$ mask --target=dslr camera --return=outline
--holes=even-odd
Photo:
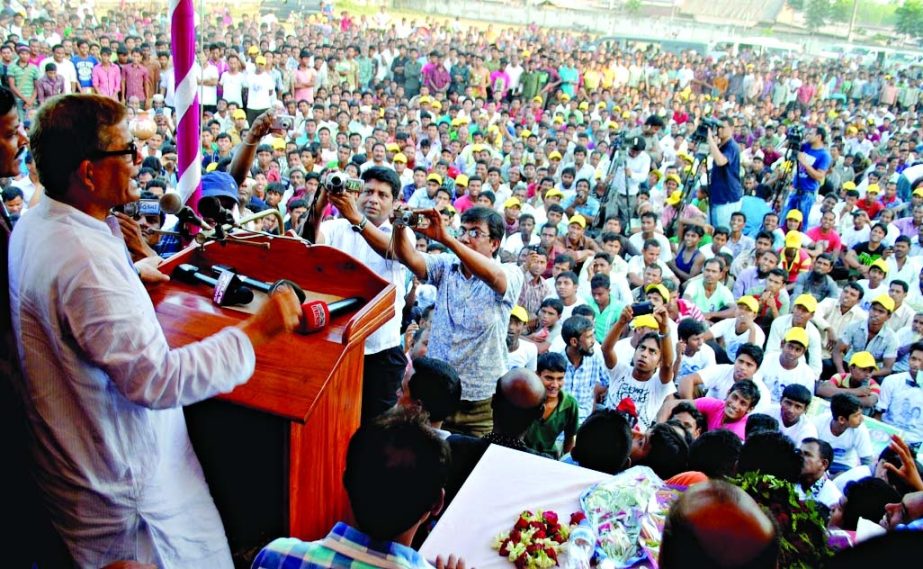
[[[696,129],[690,137],[691,141],[697,144],[701,144],[707,142],[707,139],[709,131],[715,131],[721,124],[719,120],[712,117],[706,117],[701,120]]]
[[[133,218],[151,215],[161,215],[162,211],[160,205],[159,200],[153,199],[144,199],[137,201],[128,203],[113,209],[120,211],[126,215]]]
[[[358,178],[353,178],[348,176],[344,173],[339,171],[330,171],[320,180],[324,188],[331,194],[341,194],[346,192],[361,193],[364,184],[362,180]]]

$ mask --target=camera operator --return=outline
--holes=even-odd
[[[159,257],[165,260],[182,249],[182,245],[178,237],[172,234],[165,234],[160,232],[165,221],[166,216],[157,203],[157,213],[140,211],[135,216],[130,216],[120,211],[114,212],[127,246],[134,261],[149,257]],[[141,191],[140,200],[150,202],[157,202],[158,198],[154,193],[147,191]]]
[[[724,116],[717,119],[717,123],[714,128],[709,128],[706,140],[713,163],[710,173],[709,189],[710,197],[710,223],[714,226],[729,226],[731,215],[735,212],[740,210],[743,193],[743,189],[740,177],[740,151],[737,143],[733,140],[734,128],[733,119]]]
[[[487,207],[475,206],[461,215],[461,236],[456,238],[446,231],[438,211],[431,209],[412,212],[429,220],[427,227],[417,227],[420,233],[442,244],[454,255],[444,254],[433,255],[416,251],[414,238],[408,231],[396,232],[393,247],[396,257],[422,281],[426,279],[438,289],[431,330],[428,355],[446,361],[456,369],[462,382],[462,400],[460,410],[446,420],[445,428],[458,433],[481,436],[491,431],[493,424],[491,401],[497,378],[506,373],[508,352],[506,341],[510,314],[520,294],[525,278],[522,270],[515,264],[500,264],[497,258],[504,233],[504,222],[501,214]]]
[[[313,220],[317,243],[329,245],[353,256],[396,287],[395,315],[365,341],[365,350],[361,420],[366,423],[391,407],[395,404],[407,361],[401,346],[400,330],[405,300],[405,275],[403,267],[393,257],[393,232],[404,233],[409,241],[413,242],[413,232],[407,227],[395,228],[389,219],[395,202],[399,198],[401,187],[400,179],[393,169],[372,165],[362,173],[363,187],[361,193],[345,191],[333,192],[322,186],[316,205]],[[322,222],[322,212],[329,200],[341,214],[341,218]]]
[[[793,184],[793,190],[784,208],[785,213],[794,209],[804,212],[810,212],[816,199],[817,192],[831,165],[832,161],[830,153],[826,148],[827,132],[823,127],[818,127],[806,135],[807,140],[803,143],[797,156],[798,168]]]

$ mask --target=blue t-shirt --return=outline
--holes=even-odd
[[[85,88],[92,87],[92,70],[99,62],[96,58],[91,55],[84,58],[79,57],[81,56],[73,56],[72,61],[76,69],[78,83],[81,88]]]
[[[711,205],[721,205],[738,202],[742,198],[743,190],[740,178],[740,153],[738,145],[732,138],[720,149],[728,161],[724,166],[713,166],[711,170],[710,179],[711,186],[710,191]]]
[[[801,151],[815,158],[813,168],[819,170],[828,170],[832,161],[830,154],[825,148],[815,149],[811,147],[810,143],[804,143],[801,148]],[[821,182],[810,177],[804,167],[798,163],[798,168],[797,175],[794,182],[794,187],[802,193],[812,193],[817,191]]]
[[[764,215],[772,211],[771,207],[764,199],[754,196],[744,196],[741,201],[741,206],[740,210],[746,217],[744,234],[755,239],[761,229]]]

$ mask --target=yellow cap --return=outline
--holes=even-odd
[[[429,95],[424,95],[424,96],[419,97],[418,102],[420,105],[432,103],[432,99]]]
[[[869,184],[866,191],[867,194],[879,194],[880,192],[880,188],[878,184]]]
[[[867,351],[860,352],[855,352],[851,357],[849,361],[849,366],[855,366],[861,369],[879,369],[873,355]]]
[[[525,308],[521,306],[517,305],[513,307],[511,313],[511,317],[515,318],[519,320],[524,323],[529,322],[529,317],[527,312]]]
[[[913,191],[912,195],[920,197],[923,197],[923,187],[919,187]]]
[[[870,266],[870,268],[877,268],[887,275],[889,268],[887,262],[883,259],[879,258],[874,261]]]
[[[556,115],[553,119],[553,123],[558,124],[563,124],[564,122],[564,117],[560,115]]]
[[[786,219],[792,219],[802,223],[803,220],[803,215],[800,211],[796,209],[792,209],[786,214]]]
[[[458,212],[457,211],[452,205],[448,204],[447,204],[439,211],[442,213],[450,213],[448,214],[453,215]]]
[[[534,98],[533,96],[532,102],[542,103],[543,101],[542,97],[540,96],[535,96]]]
[[[402,163],[406,164],[408,160],[406,156],[402,153],[398,152],[393,156],[392,161],[398,163]]]
[[[846,132],[848,134],[856,134],[858,133],[858,129],[855,125],[851,125],[847,127]]]
[[[620,125],[616,122],[611,120],[607,122],[607,128],[611,130],[618,130]]]
[[[876,303],[880,305],[884,308],[890,313],[893,313],[895,307],[894,302],[892,298],[886,294],[881,294],[872,300],[872,304]]]
[[[248,54],[254,55],[259,53],[259,48],[260,47],[253,45],[248,48]]]
[[[548,190],[545,195],[546,198],[555,197],[563,197],[564,195],[562,191],[556,188],[551,188],[553,189]]]
[[[648,328],[654,330],[659,330],[659,325],[656,319],[650,314],[644,314],[646,315],[635,316],[631,322],[632,329]]]
[[[548,159],[551,160],[560,160],[563,158],[562,157],[561,153],[557,151],[553,151],[548,155]]]
[[[670,194],[666,201],[667,204],[673,206],[679,204],[682,199],[682,190],[676,190]]]
[[[678,174],[672,173],[667,176],[665,181],[671,180],[677,183],[677,184],[681,184],[681,179]]]
[[[570,96],[568,94],[564,93],[563,92],[560,96],[560,100],[564,102],[566,102],[570,100]]]
[[[207,166],[205,170],[207,172],[212,172],[216,170],[218,166],[218,162],[212,162],[207,165]]]
[[[427,181],[433,181],[440,185],[442,184],[442,177],[437,173],[432,173],[427,176]]]
[[[506,208],[521,208],[522,204],[518,197],[510,197],[504,202],[503,207]]]
[[[455,185],[461,187],[467,187],[469,183],[469,177],[464,174],[458,174],[455,179]]]
[[[667,288],[662,284],[649,284],[645,289],[646,293],[654,292],[658,293],[662,297],[664,301],[668,301],[670,298],[670,294]]]
[[[654,175],[657,180],[660,180],[662,177],[662,172],[658,169],[654,169],[650,170],[649,175]]]
[[[477,153],[482,151],[485,149],[484,145],[480,144],[473,144],[472,147],[472,151],[473,153]]]
[[[624,111],[621,116],[622,116],[623,119],[627,119],[631,117],[631,113],[628,111]]]
[[[432,107],[437,110],[441,110],[442,109],[442,105],[440,101],[436,100],[433,100],[431,104]]]
[[[802,236],[800,232],[796,231],[789,231],[785,237],[784,246],[787,248],[801,248],[802,242]]]
[[[587,102],[585,101],[584,101],[579,103],[578,108],[579,110],[584,111],[588,110],[589,106]]]
[[[286,142],[280,138],[273,138],[271,142],[271,147],[275,150],[284,150],[286,146]]]
[[[396,144],[398,143],[387,143],[386,146],[386,150],[389,152],[399,152],[400,150],[400,145]]]
[[[678,158],[682,159],[691,163],[695,161],[694,160],[692,156],[687,153],[679,153],[677,154]]]
[[[246,112],[242,109],[235,109],[232,114],[232,118],[236,120],[239,119],[246,119],[247,117]]]
[[[752,296],[748,295],[740,298],[737,301],[737,305],[742,305],[746,307],[756,314],[759,310],[759,304],[757,300]]]
[[[450,125],[453,126],[459,126],[462,124],[460,119],[459,118],[455,118],[451,120]]]
[[[784,342],[795,342],[800,344],[806,348],[808,347],[809,341],[807,332],[804,328],[798,327],[792,327],[784,334]]]
[[[581,214],[576,214],[571,217],[569,221],[569,225],[576,224],[585,229],[586,227],[586,220]]]
[[[531,136],[533,134],[527,129],[523,129],[520,134],[520,137],[523,138],[527,138]]]
[[[855,183],[851,181],[847,181],[842,184],[842,189],[845,190],[849,190],[856,189],[856,186],[857,187]]]
[[[817,308],[817,301],[815,297],[809,294],[801,294],[795,299],[794,304],[796,306],[801,306],[811,313],[815,312]]]
[[[265,65],[267,62],[265,57],[263,56],[257,56],[255,59],[255,64],[260,65]]]

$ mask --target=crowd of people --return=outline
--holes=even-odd
[[[415,533],[451,499],[491,442],[612,474],[641,463],[665,480],[726,500],[734,491],[717,482],[757,470],[785,481],[835,529],[854,531],[861,516],[894,531],[923,525],[923,488],[915,456],[923,437],[923,158],[919,72],[915,69],[746,51],[717,61],[695,52],[634,51],[594,44],[589,36],[534,27],[508,29],[379,14],[356,17],[324,4],[319,14],[294,14],[287,20],[217,9],[201,16],[196,70],[200,81],[202,197],[215,197],[237,220],[273,208],[281,214],[249,223],[247,229],[306,238],[350,253],[397,287],[395,316],[366,341],[361,430],[349,458],[405,490],[429,489],[398,521],[381,519],[361,478],[348,471],[345,479],[359,527],[338,526],[322,545],[279,539],[260,554],[254,567],[282,567],[292,556],[329,560],[331,539],[367,548],[369,538],[410,545]],[[113,214],[132,257],[135,273],[104,223],[111,209],[139,200],[151,203],[177,188],[176,94],[166,15],[142,10],[92,11],[35,4],[18,13],[7,1],[0,15],[0,79],[9,89],[1,131],[9,148],[2,197],[13,230],[10,257],[12,321],[20,351],[26,414],[41,453],[39,487],[53,501],[52,520],[78,564],[92,566],[138,556],[169,568],[200,558],[225,567],[227,544],[195,457],[172,438],[183,429],[180,407],[246,381],[253,368],[253,348],[292,328],[292,300],[285,291],[255,320],[205,341],[224,356],[192,371],[179,364],[203,356],[168,349],[150,309],[127,314],[118,298],[162,278],[155,266],[184,245],[170,233],[183,223],[157,209]],[[126,428],[152,432],[154,455],[180,459],[197,505],[182,514],[157,510],[187,494],[135,495],[137,480],[111,468],[112,460],[147,473],[149,459],[128,448]],[[401,475],[377,447],[384,440],[426,455],[436,479],[397,484]],[[82,436],[48,427],[49,416],[61,414],[97,426]],[[97,520],[80,519],[79,509],[115,495],[119,504]],[[43,397],[36,373],[90,406]],[[194,513],[207,528],[195,543],[174,546]],[[138,501],[163,516],[131,531]],[[79,262],[89,251],[106,269],[87,274]],[[326,175],[336,170],[352,180],[334,192]],[[426,564],[409,548],[396,554],[414,567]],[[102,182],[95,160],[114,161]],[[81,222],[92,239],[68,239]],[[53,257],[36,246],[57,239]],[[85,148],[74,150],[73,131],[80,131]],[[138,411],[171,408],[170,418]],[[63,355],[57,365],[46,360],[48,349]],[[74,282],[48,276],[76,271]],[[888,444],[872,434],[898,432]],[[123,357],[148,345],[147,357]],[[179,367],[162,370],[164,353]],[[32,130],[27,145],[19,123]]]

